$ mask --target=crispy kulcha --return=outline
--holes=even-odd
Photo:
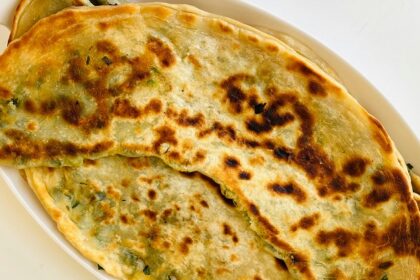
[[[410,174],[412,186],[413,190],[415,193],[420,194],[420,176],[416,174],[412,171],[410,171]]]
[[[38,21],[43,18],[50,15],[62,10],[65,8],[73,6],[92,5],[90,1],[86,0],[21,0],[18,5],[15,12],[13,20],[12,25],[11,31],[9,39],[9,43],[13,40],[20,37],[28,30]]]
[[[34,191],[65,237],[84,255],[90,260],[101,264],[100,267],[119,279],[214,279],[262,279],[290,279],[285,262],[269,254],[253,231],[249,227],[247,219],[236,210],[232,201],[225,198],[220,192],[219,186],[209,179],[196,173],[178,173],[157,159],[146,158],[128,159],[113,157],[97,161],[87,161],[84,167],[77,169],[52,170],[51,168],[34,168],[22,170],[22,175]],[[33,19],[40,20],[65,8],[91,4],[68,1],[31,1],[22,0],[16,12],[11,33],[10,42],[32,27],[25,19],[26,14],[31,14]],[[178,243],[178,249],[170,249],[171,243],[176,246],[177,242],[174,238],[185,232],[186,226],[191,234]],[[174,201],[190,204],[164,209],[158,221],[157,214],[165,205],[169,205]],[[152,184],[160,186],[165,185],[164,191],[148,189],[143,185]],[[139,219],[139,213],[128,210],[140,208],[136,204],[145,209],[140,215],[146,215],[146,219]],[[108,186],[115,186],[120,196],[110,195]],[[96,5],[116,4],[116,1],[93,2]],[[110,170],[117,170],[111,179],[107,174]],[[94,187],[86,185],[93,180],[98,182]],[[144,194],[143,201],[136,195],[140,192]],[[115,209],[123,214],[115,217]],[[131,188],[123,185],[131,181]],[[141,253],[134,249],[141,245]],[[125,176],[125,181],[121,181],[121,176]],[[156,199],[158,191],[160,199]],[[139,236],[131,234],[139,232]]]
[[[33,26],[36,22],[65,8],[73,6],[91,6],[91,4],[97,5],[120,4],[116,1],[110,1],[114,3],[96,1],[85,2],[63,0],[61,1],[52,0],[48,2],[45,0],[41,1],[33,0],[34,1],[21,0],[16,11],[12,25],[9,43],[19,37]],[[58,224],[65,237],[79,236],[80,238],[72,238],[72,244],[90,259],[94,261],[100,261],[107,271],[110,270],[114,276],[121,278],[127,278],[127,266],[121,260],[121,251],[116,254],[120,254],[115,265],[115,259],[109,258],[115,251],[108,252],[104,251],[100,251],[99,246],[86,242],[85,231],[79,230],[77,224],[67,218],[60,217],[55,220]],[[64,212],[64,216],[66,215],[71,216],[69,212],[80,204],[80,200],[87,200],[85,199],[76,199],[74,194],[66,194],[67,201],[65,206],[66,210],[64,211],[57,206],[57,202],[51,196],[48,191],[47,183],[37,178],[48,178],[50,175],[42,175],[46,170],[45,168],[33,168],[26,171],[30,175],[32,188],[43,202],[42,205],[45,205],[46,209],[51,216],[54,211]],[[294,50],[296,50],[302,55],[314,62],[328,73],[336,77],[334,72],[317,56],[311,50],[295,39],[285,34],[271,31],[270,34],[281,40]],[[271,267],[265,270],[264,265],[270,266],[273,260],[269,257],[267,262],[266,252],[264,253],[260,246],[256,246],[252,244],[250,248],[251,254],[249,255],[246,248],[241,253],[245,256],[258,260],[258,267],[263,270],[263,274],[271,273]],[[283,260],[276,259],[277,266],[280,267],[282,272],[275,271],[267,278],[280,279],[290,279],[290,274],[287,273],[287,267]],[[151,269],[149,267],[145,270],[146,266],[143,260],[139,259],[142,269],[129,267],[130,274],[135,276],[128,276],[131,278],[141,278],[138,274],[142,275],[140,271],[147,272]],[[242,262],[240,266],[236,264],[233,271],[226,270],[218,275],[217,277],[223,276],[229,278],[237,278],[236,269],[241,269]],[[126,165],[122,159],[111,158],[103,164],[119,162],[116,169],[125,168],[133,168]],[[238,222],[239,232],[248,232],[250,229],[242,222]],[[150,160],[142,160],[148,162],[148,167],[152,166],[155,173],[161,165],[155,164]],[[227,234],[231,233],[230,226],[223,225],[224,231]],[[160,174],[165,174],[169,167],[165,165],[163,169],[159,170]],[[23,168],[21,173],[27,182],[27,176]],[[166,271],[175,269],[170,265],[165,267]],[[84,178],[89,178],[93,176],[88,171]],[[195,184],[202,185],[203,176]],[[145,243],[149,243],[149,235],[146,240],[141,240]],[[192,181],[199,176],[189,176]],[[222,206],[221,209],[222,218],[225,213]],[[207,276],[214,277],[213,273],[206,273]],[[213,187],[218,189],[219,186],[213,182]],[[167,273],[169,279],[176,277]],[[249,267],[246,272],[242,271],[242,275],[249,272]],[[182,230],[182,226],[178,224],[180,232]],[[89,246],[85,244],[91,244],[92,248],[88,250]],[[108,258],[103,259],[103,255],[108,255]],[[201,201],[201,204],[205,206],[206,202]],[[236,218],[238,213],[231,215]],[[258,273],[253,278],[258,279]],[[192,270],[191,264],[187,269]],[[51,167],[47,171],[51,174]],[[234,255],[235,262],[239,262]],[[156,272],[151,275],[156,277]],[[251,279],[251,274],[246,276]],[[31,17],[31,21],[26,20]],[[58,174],[67,173],[65,171]],[[210,201],[214,198],[210,196]],[[260,263],[265,264],[261,267]],[[187,184],[192,182],[183,182]],[[224,201],[230,201],[224,198]],[[30,13],[30,17],[26,16]],[[62,175],[66,178],[68,176]]]
[[[33,26],[36,22],[45,17],[53,14],[66,8],[74,6],[86,6],[109,5],[117,5],[126,1],[122,0],[116,1],[118,0],[21,0],[17,6],[14,16],[10,35],[9,39],[9,43],[13,40],[20,37]]]
[[[12,42],[0,59],[1,132],[0,139],[0,162],[18,167],[81,165],[86,158],[93,159],[117,154],[134,157],[148,155],[158,156],[173,168],[183,171],[197,171],[210,177],[222,186],[224,195],[234,200],[240,209],[249,216],[252,228],[270,245],[273,254],[284,259],[290,272],[298,279],[333,278],[411,279],[419,276],[419,237],[420,219],[406,167],[382,125],[353,99],[342,86],[314,64],[292,51],[275,38],[235,21],[182,5],[152,4],[132,4],[110,7],[69,9],[42,20],[19,40]]]
[[[16,10],[12,24],[11,32],[9,42],[20,37],[24,33],[30,29],[36,22],[43,18],[51,15],[69,7],[76,6],[120,5],[128,1],[104,0],[53,0],[20,0]],[[255,26],[258,29],[274,36],[292,49],[313,62],[326,72],[336,79],[339,80],[334,70],[321,58],[309,48],[297,39],[283,33],[263,27]]]
[[[264,248],[264,244],[249,227],[248,220],[235,207],[233,202],[222,196],[218,185],[211,180],[197,173],[180,173],[167,166],[158,158],[128,158],[115,156],[98,160],[86,160],[83,166],[76,168],[30,168],[25,170],[27,180],[43,205],[65,237],[87,258],[97,263],[112,275],[121,279],[159,279],[170,280],[179,279],[291,279],[283,261],[274,257]]]

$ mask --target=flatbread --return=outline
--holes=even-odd
[[[420,176],[414,173],[415,172],[410,172],[410,174],[413,190],[415,193],[420,194]]]
[[[13,40],[20,37],[28,30],[38,21],[43,18],[49,15],[53,14],[66,8],[72,6],[80,6],[84,5],[91,6],[92,4],[87,0],[55,0],[51,1],[39,0],[21,0],[18,5],[13,19],[11,31],[9,39],[9,43]]]
[[[53,14],[66,8],[73,6],[116,5],[127,2],[123,0],[91,0],[93,1],[85,0],[20,0],[15,13],[12,24],[11,32],[9,38],[9,43],[13,40],[20,37],[33,26],[36,22],[45,17]]]
[[[41,19],[56,13],[66,8],[73,6],[109,5],[117,5],[127,3],[127,1],[119,0],[100,0],[91,2],[86,0],[21,0],[16,10],[10,33],[9,43],[13,40],[18,38],[32,27],[35,23]],[[332,77],[339,81],[338,77],[334,70],[320,57],[311,49],[295,38],[287,34],[274,30],[259,26],[254,26],[254,27],[275,37],[291,48],[291,50],[297,52],[318,66]]]
[[[91,261],[101,263],[101,267],[114,276],[123,279],[141,279],[145,278],[186,279],[197,278],[216,279],[248,279],[262,277],[266,279],[290,279],[285,262],[270,255],[248,226],[248,220],[236,211],[233,202],[223,197],[217,184],[198,174],[180,174],[156,159],[147,158],[129,159],[115,158],[105,158],[98,162],[90,161],[83,167],[76,169],[53,170],[49,168],[35,168],[23,170],[22,175],[29,183],[66,238]],[[29,13],[32,19],[37,21],[68,7],[92,4],[67,1],[32,1],[22,0],[17,9],[13,23],[10,42],[35,23],[23,22]],[[183,247],[182,240],[178,249],[170,249],[170,240],[186,232],[185,227],[190,230],[189,234],[193,243]],[[137,179],[143,184],[150,184],[166,186],[163,192],[158,191],[160,199],[156,201],[156,190],[149,189],[147,193],[154,197],[144,197],[140,201],[136,194],[140,191],[144,196],[145,186],[138,186]],[[105,194],[109,186],[116,186],[117,191],[122,198],[116,200],[112,195],[107,197],[107,203],[95,200],[93,205],[90,201],[90,197]],[[196,211],[197,205],[175,205],[175,209],[167,208],[161,214],[161,218],[157,222],[155,210],[160,211],[161,205],[169,205],[174,201],[190,203],[195,201],[201,209]],[[147,215],[146,220],[138,219],[138,212],[130,217],[126,214],[114,214],[116,208],[119,212],[129,213],[131,208],[144,208]],[[112,205],[112,217],[97,217],[93,214],[106,212],[108,205]],[[126,182],[134,182],[131,189],[122,185],[120,179],[125,176]],[[96,5],[117,4],[116,1],[105,1]],[[104,238],[103,234],[107,229],[112,238]],[[85,182],[99,182],[94,188]],[[116,170],[111,179],[108,175],[109,170]],[[208,254],[201,254],[202,247],[207,249]],[[139,238],[131,232],[142,232]],[[230,237],[234,245],[226,244]],[[140,245],[142,254],[136,250]],[[154,265],[145,264],[145,259]],[[213,202],[210,207],[206,200]],[[176,246],[176,240],[171,244]]]
[[[33,168],[25,170],[26,178],[45,208],[57,224],[59,229],[72,244],[89,259],[97,263],[113,276],[124,279],[290,279],[284,263],[270,254],[253,231],[249,229],[247,219],[236,210],[234,205],[220,194],[218,185],[207,178],[198,174],[183,174],[173,170],[155,158],[136,158],[110,157],[95,161],[89,160],[80,168]]]
[[[54,191],[48,192],[47,184],[50,183],[46,178],[50,178],[51,168],[32,168],[22,172],[22,176],[27,180],[26,173],[30,174],[32,188],[39,197],[49,214],[53,217],[60,217],[55,219],[60,229],[66,238],[68,237],[75,246],[78,249],[90,259],[97,262],[101,261],[103,267],[108,271],[112,271],[113,276],[124,278],[127,277],[127,271],[133,271],[132,267],[128,267],[120,261],[125,258],[121,256],[121,252],[127,253],[127,249],[120,250],[119,255],[115,258],[115,247],[122,247],[114,244],[105,247],[114,247],[112,251],[108,252],[99,246],[86,241],[95,237],[90,237],[89,234],[98,223],[95,221],[89,231],[83,231],[78,228],[77,224],[70,219],[71,211],[79,205],[81,200],[87,200],[88,198],[83,198],[76,199],[74,193],[68,193],[60,198],[68,199],[64,203],[66,209],[57,206],[60,202],[53,199],[50,194]],[[273,261],[261,247],[261,241],[257,241],[254,236],[252,240],[241,239],[240,245],[245,244],[247,241],[250,245],[249,249],[239,250],[241,254],[241,258],[250,258],[258,263],[241,263],[236,254],[230,255],[235,263],[240,263],[234,266],[233,271],[216,265],[216,269],[205,275],[215,278],[214,271],[222,273],[216,277],[221,277],[237,279],[239,270],[241,275],[247,275],[246,279],[254,276],[255,280],[260,276],[256,273],[256,269],[252,269],[255,275],[250,275],[250,267],[258,267],[257,271],[262,271],[264,275],[269,274],[268,279],[289,279],[290,275],[287,272],[286,264],[282,260],[275,258],[275,262],[280,271],[272,271]],[[33,26],[39,20],[55,13],[62,9],[73,6],[91,5],[91,2],[85,3],[75,2],[65,0],[60,3],[56,1],[51,1],[48,3],[44,0],[41,5],[40,1],[33,1],[21,0],[16,12],[11,30],[12,30],[9,42],[19,37]],[[299,41],[285,34],[270,30],[269,34],[271,34],[319,66],[328,73],[338,79],[334,71],[321,59],[311,50]],[[225,212],[223,206],[215,214],[220,217],[232,215],[234,222],[239,221],[237,225],[237,231],[249,238],[250,230],[247,225],[243,220],[244,217],[230,211]],[[175,173],[177,179],[182,181],[181,176],[175,172],[167,172],[169,167],[165,166],[161,169],[162,163],[155,164],[156,160],[141,159],[142,162],[146,162],[150,165],[148,169],[150,169],[154,172],[167,175],[166,179]],[[105,166],[116,165],[115,170],[133,168],[121,158],[108,158],[100,161],[102,173]],[[66,170],[55,171],[58,175],[53,178],[61,181],[72,176],[65,174],[67,173],[73,174],[75,170]],[[164,268],[157,271],[167,271],[168,278],[175,278],[174,273],[171,277],[171,272],[176,270],[177,264],[173,265],[169,262]],[[88,170],[92,168],[98,169],[98,166],[84,170],[84,180],[96,179],[95,173]],[[143,260],[140,260],[142,267],[133,274],[143,278],[146,267]],[[217,261],[221,257],[208,254],[206,263]],[[179,235],[183,228],[181,224],[176,224],[178,230],[171,234],[175,236]],[[226,250],[225,245],[221,248],[213,248],[212,252],[217,253]],[[225,234],[231,234],[231,229],[224,224],[223,227]],[[198,176],[190,176],[190,180],[182,184],[192,183]],[[190,265],[188,265],[188,270],[201,272],[200,267],[196,270]],[[111,226],[118,228],[117,224],[122,222],[117,219]],[[29,17],[25,15],[30,13],[32,22],[24,22]],[[199,178],[194,184],[202,185],[202,178]],[[105,1],[107,3],[93,3],[102,5],[111,4],[121,4],[114,1],[116,3],[109,3]],[[146,227],[144,225],[139,228],[149,228],[154,231],[157,227]],[[77,183],[73,181],[68,183],[72,192],[72,185]],[[160,254],[166,257],[166,249]],[[219,188],[218,184],[213,184],[213,188]],[[143,244],[148,244],[149,240],[143,240]],[[209,200],[215,199],[210,193]],[[180,200],[185,200],[186,197],[180,196]],[[113,233],[120,235],[116,229]],[[205,235],[212,236],[208,231]],[[124,237],[122,243],[127,243]],[[129,225],[131,231],[134,226]],[[146,255],[150,259],[154,256]],[[189,193],[187,190],[180,193]],[[151,275],[156,277],[156,272]],[[142,169],[138,165],[136,169]],[[159,184],[163,183],[159,178]],[[115,184],[121,188],[122,185]],[[123,187],[122,191],[127,191]],[[205,222],[204,226],[209,226]],[[241,268],[245,266],[245,271]],[[205,203],[202,199],[201,204]],[[186,275],[191,276],[190,272]],[[224,199],[225,202],[230,200]],[[233,237],[238,240],[237,236]],[[214,224],[210,224],[210,228]]]
[[[319,68],[274,38],[245,25],[186,6],[147,4],[89,9],[82,8],[65,11],[41,21],[20,40],[12,43],[0,59],[0,85],[3,100],[1,120],[0,159],[2,163],[22,167],[45,165],[56,167],[64,165],[80,165],[84,158],[96,158],[118,154],[129,156],[156,155],[177,170],[198,171],[214,179],[250,218],[254,230],[272,246],[273,253],[284,259],[294,277],[308,279],[332,277],[365,278],[416,278],[419,274],[419,213],[405,165],[381,124],[364,110],[338,83]]]

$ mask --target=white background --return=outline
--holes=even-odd
[[[420,0],[414,0],[305,0],[249,0],[247,1],[276,15],[320,41],[339,55],[361,72],[396,108],[420,139]],[[94,278],[61,250],[41,229],[30,217],[4,184],[0,181],[0,279],[28,279],[93,280]],[[5,32],[0,29],[0,38],[4,38]]]

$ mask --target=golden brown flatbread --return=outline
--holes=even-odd
[[[29,33],[10,45],[0,60],[0,74],[2,104],[0,146],[0,162],[18,167],[79,165],[87,158],[96,158],[118,154],[129,156],[157,155],[175,169],[201,172],[222,185],[225,195],[233,199],[250,218],[254,230],[272,246],[273,253],[284,259],[291,273],[298,278],[416,278],[419,273],[419,238],[420,218],[405,165],[381,124],[364,110],[337,82],[319,68],[274,38],[235,21],[206,13],[190,7],[161,4],[148,4],[68,10],[40,21]]]
[[[47,211],[55,221],[63,235],[83,254],[89,259],[97,263],[112,275],[122,279],[255,279],[290,279],[283,261],[274,257],[264,248],[264,244],[249,227],[248,221],[235,207],[232,201],[225,198],[220,192],[219,186],[210,179],[195,173],[181,173],[172,169],[156,158],[136,158],[110,157],[94,161],[88,159],[83,166],[76,168],[31,168],[25,170],[27,180]]]

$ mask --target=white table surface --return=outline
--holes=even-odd
[[[258,6],[287,21],[320,41],[347,61],[363,74],[395,107],[420,139],[420,0],[317,0],[248,0],[248,2]],[[0,279],[30,279],[91,280],[96,279],[60,249],[41,229],[31,218],[4,184],[0,180]],[[5,31],[0,28],[0,39],[6,36]]]

